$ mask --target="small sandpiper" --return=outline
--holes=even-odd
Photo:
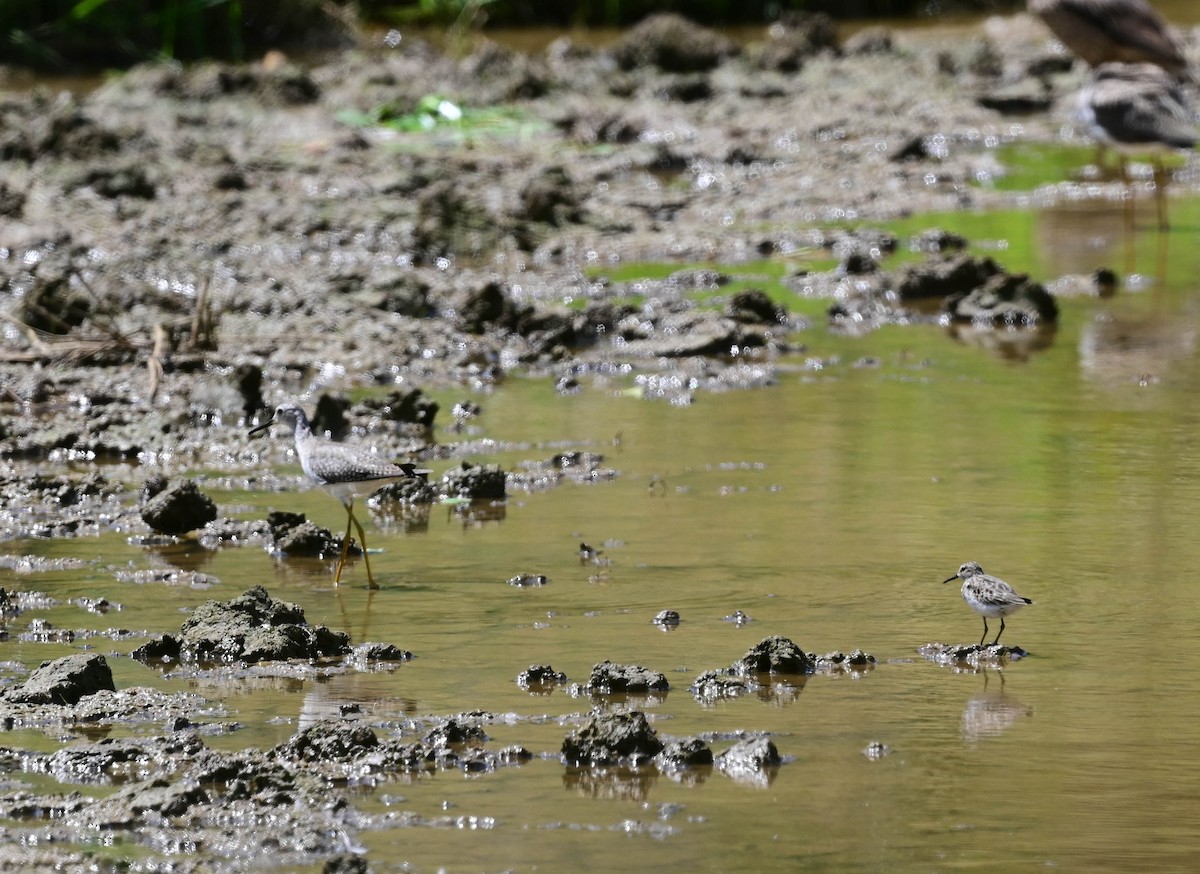
[[[980,614],[983,620],[984,630],[979,646],[983,646],[988,632],[987,617],[1001,617],[1001,627],[992,645],[997,643],[1005,628],[1004,617],[1034,602],[1017,594],[1009,584],[984,572],[977,562],[968,562],[961,565],[957,573],[942,582],[946,583],[959,578],[964,581],[961,590],[962,597],[973,610]]]

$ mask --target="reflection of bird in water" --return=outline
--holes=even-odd
[[[1133,384],[1148,385],[1177,370],[1180,365],[1193,359],[1200,340],[1196,327],[1188,320],[1162,315],[1135,316],[1102,314],[1086,323],[1080,333],[1078,347],[1080,367],[1088,377],[1104,384],[1123,387]]]
[[[1001,672],[1001,689],[989,691],[986,685],[987,672],[984,672],[985,686],[983,691],[973,696],[968,700],[962,716],[962,728],[964,737],[970,741],[977,741],[987,737],[995,737],[1005,732],[1022,719],[1031,717],[1034,709],[1005,694],[1003,687],[1003,673]]]
[[[1028,0],[1029,11],[1040,17],[1067,49],[1093,67],[1109,62],[1148,63],[1156,65],[1177,76],[1187,78],[1187,61],[1180,38],[1146,0]]]
[[[1127,189],[1126,210],[1127,223],[1132,223],[1133,191],[1129,184],[1127,160],[1129,154],[1147,154],[1153,159],[1154,185],[1159,229],[1168,228],[1165,190],[1168,174],[1161,160],[1162,153],[1195,147],[1196,135],[1192,114],[1179,82],[1159,67],[1147,63],[1135,64],[1105,63],[1098,67],[1078,96],[1077,117],[1097,142],[1115,149],[1120,155],[1120,177]]]

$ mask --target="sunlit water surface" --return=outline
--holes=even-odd
[[[258,549],[146,551],[122,536],[4,544],[6,553],[83,557],[84,570],[2,577],[4,587],[110,598],[125,609],[101,619],[69,605],[22,615],[2,658],[29,666],[80,648],[15,641],[33,617],[62,626],[176,631],[188,610],[208,598],[230,599],[255,583],[305,608],[309,621],[411,649],[418,658],[389,673],[353,673],[323,681],[184,682],[120,657],[139,643],[101,641],[120,687],[143,684],[207,695],[243,728],[208,741],[219,748],[268,747],[351,701],[382,734],[409,717],[480,709],[510,717],[488,727],[492,745],[522,744],[540,758],[481,777],[453,771],[399,780],[354,797],[367,810],[416,813],[438,824],[362,834],[374,870],[817,870],[840,871],[1057,868],[1093,871],[1190,869],[1200,848],[1200,718],[1197,585],[1200,466],[1197,415],[1197,204],[1179,201],[1166,257],[1152,230],[1124,240],[1119,209],[1082,239],[1069,212],[944,218],[973,241],[993,241],[995,258],[1042,279],[1131,259],[1143,282],[1111,299],[1064,299],[1061,326],[1048,347],[1021,360],[951,339],[940,327],[890,328],[853,340],[811,330],[807,355],[781,362],[776,385],[762,390],[700,395],[686,407],[632,397],[625,382],[588,382],[577,396],[557,396],[548,382],[515,379],[480,400],[479,436],[524,444],[519,451],[477,459],[511,466],[573,447],[603,453],[618,475],[610,481],[512,495],[497,521],[469,522],[447,508],[434,508],[423,531],[375,518],[369,529],[380,592],[368,593],[361,562],[335,590],[328,564],[278,560]],[[520,669],[543,662],[581,683],[604,658],[665,671],[673,687],[665,699],[641,703],[663,737],[769,731],[787,762],[769,782],[739,783],[715,771],[692,785],[662,776],[576,781],[556,758],[562,740],[593,704],[562,691],[532,696],[513,682]],[[698,672],[729,664],[770,633],[786,635],[810,652],[863,647],[880,663],[863,677],[813,676],[795,696],[700,705],[686,689]],[[1032,654],[1001,672],[957,673],[916,655],[925,641],[974,642],[982,626],[944,579],[967,559],[1008,580],[1036,604],[1011,618],[1004,640]],[[335,500],[313,489],[297,494],[213,493],[225,512],[252,518],[275,506],[297,509],[336,531],[345,520]],[[116,570],[167,565],[200,570],[215,582],[207,589],[116,582]],[[51,749],[70,739],[15,731],[3,745]],[[520,571],[547,574],[549,586],[518,590],[505,582]],[[608,569],[579,563],[579,541],[603,547]],[[665,608],[680,611],[682,625],[664,633],[650,619]],[[862,751],[877,740],[893,751],[874,761]],[[754,619],[745,626],[721,620],[737,609]]]

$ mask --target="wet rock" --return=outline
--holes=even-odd
[[[423,742],[434,747],[460,746],[468,744],[484,743],[489,739],[482,727],[477,724],[466,722],[451,718],[432,729],[423,737]]]
[[[0,690],[0,696],[4,701],[14,704],[34,704],[75,705],[83,698],[104,690],[115,691],[111,670],[104,656],[97,654],[79,654],[64,657],[44,663],[20,686]]]
[[[696,24],[679,15],[671,13],[660,13],[648,16],[624,34],[611,49],[611,55],[622,69],[629,70],[645,67],[655,67],[665,72],[684,73],[709,70],[738,53],[737,44],[715,31]]]
[[[915,235],[909,240],[908,246],[911,251],[932,254],[936,254],[960,252],[966,248],[968,242],[966,238],[959,234],[940,228],[932,228]]]
[[[274,661],[289,659],[314,659],[344,655],[350,651],[348,634],[332,631],[324,626],[310,626],[305,621],[303,610],[296,605],[272,599],[263,587],[256,586],[228,602],[209,601],[200,605],[182,625],[177,639],[179,661],[193,663],[220,663]],[[133,657],[149,661],[158,660],[170,655],[175,641],[165,637],[136,650]]]
[[[483,334],[490,328],[498,327],[515,330],[522,317],[529,313],[529,308],[514,303],[502,284],[494,280],[468,293],[459,309],[459,318],[462,329],[472,334]]]
[[[896,290],[902,300],[907,301],[934,298],[945,298],[955,295],[964,295],[982,286],[993,277],[1003,274],[1003,268],[990,258],[978,258],[966,253],[948,257],[935,257],[920,263],[906,266],[901,272],[896,282]]]
[[[273,750],[272,754],[291,761],[308,762],[340,762],[355,759],[379,746],[379,741],[373,730],[365,725],[323,721],[304,729]]]
[[[838,50],[838,40],[835,22],[825,13],[785,12],[768,30],[768,38],[765,42],[752,45],[747,51],[748,61],[753,67],[787,73],[797,73],[807,60],[822,52]]]
[[[976,668],[1001,665],[1011,660],[1018,660],[1027,656],[1028,652],[1019,647],[1012,647],[996,644],[959,644],[927,643],[918,648],[918,652],[927,659],[947,666]]]
[[[721,670],[711,670],[699,674],[688,689],[696,699],[703,702],[709,703],[722,699],[730,699],[738,697],[757,688],[757,684],[745,677],[731,675]]]
[[[769,778],[778,767],[782,764],[782,760],[774,744],[769,738],[760,737],[738,742],[717,756],[715,760],[716,767],[735,780],[758,782],[763,778]]]
[[[672,628],[678,626],[681,621],[680,615],[677,611],[671,610],[661,610],[652,620],[653,624],[666,628]]]
[[[115,199],[123,197],[150,200],[156,196],[156,187],[144,168],[137,165],[131,164],[123,166],[100,166],[88,168],[73,179],[68,180],[65,185],[66,190],[70,191],[80,188],[89,188],[97,194],[108,199]]]
[[[640,694],[669,691],[670,686],[664,674],[636,665],[619,665],[606,661],[594,666],[589,680],[584,689],[593,694]]]
[[[443,474],[443,487],[445,494],[473,500],[501,500],[507,497],[505,487],[505,473],[496,465],[474,465],[464,461],[459,468],[451,468]]]
[[[1044,287],[1023,274],[1001,274],[989,278],[981,286],[968,292],[951,295],[945,302],[944,311],[953,321],[1016,327],[1028,327],[1040,324],[1053,325],[1058,320],[1058,306],[1052,295]]]
[[[93,311],[93,303],[84,290],[73,286],[68,275],[44,275],[48,272],[44,270],[39,273],[38,278],[17,306],[17,314],[22,322],[35,330],[57,335],[67,334],[71,329],[80,326]]]
[[[355,409],[376,414],[385,421],[417,426],[424,430],[433,429],[440,405],[418,388],[405,391],[394,391],[382,398],[366,400]]]
[[[559,226],[577,222],[581,215],[581,197],[574,182],[565,169],[559,166],[550,166],[532,176],[519,193],[521,208],[520,218],[530,221]]]
[[[878,741],[873,741],[864,748],[862,752],[869,759],[873,761],[879,760],[888,755],[892,752],[891,746]]]
[[[155,531],[162,534],[181,535],[203,527],[217,518],[217,507],[211,498],[201,492],[192,480],[176,480],[155,494],[141,506],[141,518]]]
[[[414,658],[413,653],[388,643],[367,642],[355,646],[351,652],[348,660],[360,668],[364,668],[382,663],[394,663],[408,661]]]
[[[738,322],[781,325],[787,323],[788,319],[787,309],[781,304],[776,304],[760,289],[747,289],[735,293],[726,310],[728,316]]]
[[[323,557],[340,551],[342,544],[340,538],[335,538],[329,530],[320,527],[305,518],[304,514],[281,511],[272,511],[267,518],[271,540],[276,550],[284,555],[316,557]],[[350,550],[353,555],[361,554],[361,548],[356,544],[352,544]]]
[[[674,358],[694,356],[707,356],[728,354],[738,349],[762,347],[767,342],[762,333],[747,325],[709,310],[687,310],[674,312],[661,312],[648,319],[642,316],[628,316],[620,320],[614,328],[614,334],[622,341],[621,352],[627,354]]]
[[[4,181],[0,181],[0,217],[15,219],[20,219],[25,204],[26,194]]]
[[[1034,78],[1027,77],[1015,82],[998,85],[977,95],[976,100],[982,106],[1004,115],[1023,116],[1035,113],[1049,111],[1053,105],[1054,98],[1047,83]]]
[[[313,433],[319,435],[326,435],[332,439],[339,440],[345,437],[350,429],[350,422],[347,416],[347,412],[352,404],[346,397],[322,393],[318,398],[311,422]]]
[[[550,581],[546,575],[530,573],[520,573],[508,579],[508,585],[519,588],[540,587],[547,585]]]
[[[714,765],[714,754],[705,742],[697,738],[691,738],[669,742],[655,757],[655,764],[660,770],[668,773],[684,769],[710,766]]]
[[[663,750],[664,746],[642,712],[635,711],[627,713],[594,713],[587,724],[564,739],[561,751],[564,764],[587,767],[622,764],[632,766],[643,764]]]
[[[359,855],[342,854],[326,860],[322,868],[322,874],[370,874],[371,869],[366,858]]]
[[[384,272],[380,274],[373,273],[366,279],[366,286],[356,297],[368,304],[384,311],[417,318],[424,318],[433,314],[431,299],[431,285],[408,272],[400,272],[390,273]]]
[[[806,674],[813,673],[816,667],[811,657],[788,638],[776,635],[764,639],[753,647],[739,660],[731,665],[730,672],[736,675],[745,676],[770,673],[793,674]]]
[[[255,364],[243,363],[235,367],[232,375],[235,386],[242,399],[242,412],[247,422],[258,412],[267,408],[262,393],[263,372],[261,367]]]
[[[875,657],[859,649],[846,653],[836,651],[816,656],[813,660],[816,671],[824,672],[847,671],[853,673],[860,673],[872,669],[876,662]]]
[[[549,665],[533,665],[519,673],[515,681],[522,689],[538,691],[565,684],[568,680],[567,674],[556,671]]]

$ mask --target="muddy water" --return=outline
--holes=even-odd
[[[1141,278],[1111,300],[1064,299],[1062,325],[1041,352],[1013,357],[928,327],[889,329],[855,340],[811,332],[807,355],[783,362],[775,387],[699,397],[687,408],[633,398],[628,381],[590,382],[578,396],[559,397],[546,382],[515,379],[480,401],[479,436],[522,444],[518,451],[480,458],[510,466],[574,447],[603,453],[619,475],[614,480],[513,496],[493,521],[468,520],[442,507],[416,526],[376,517],[369,531],[381,591],[368,593],[361,563],[335,591],[326,563],[275,560],[258,549],[144,551],[115,534],[95,539],[7,543],[4,552],[81,558],[82,569],[3,577],[4,586],[44,590],[58,598],[104,595],[125,609],[101,618],[67,605],[21,616],[2,658],[32,665],[82,646],[18,642],[14,636],[33,615],[70,628],[176,629],[188,609],[208,597],[229,598],[255,583],[305,607],[309,620],[410,649],[418,658],[392,672],[336,676],[323,681],[249,680],[231,685],[164,678],[129,659],[111,658],[118,687],[141,684],[201,692],[240,729],[207,741],[217,747],[269,746],[351,702],[382,732],[413,728],[408,719],[480,709],[507,716],[487,729],[495,746],[520,743],[540,758],[479,778],[444,772],[353,794],[364,810],[419,814],[429,824],[362,835],[374,870],[757,870],[918,870],[1046,865],[1086,871],[1187,868],[1200,847],[1195,771],[1200,765],[1200,658],[1193,643],[1200,613],[1194,593],[1200,480],[1197,251],[1190,245],[1200,208],[1180,200],[1166,252],[1152,230],[1124,237],[1121,212],[1092,202],[1092,234],[1071,238],[1063,211],[945,218],[1009,266],[1046,278],[1130,259]],[[640,702],[663,736],[706,736],[719,751],[736,732],[769,732],[788,761],[771,779],[741,784],[714,771],[693,784],[616,774],[577,780],[556,759],[561,741],[592,703],[564,692],[532,696],[513,683],[521,668],[545,662],[579,682],[604,658],[665,671],[674,689],[661,699]],[[686,691],[696,673],[729,663],[773,632],[816,652],[863,647],[880,660],[864,677],[816,676],[788,694],[701,706]],[[924,661],[914,650],[925,641],[977,641],[982,625],[943,579],[971,558],[1036,602],[1011,620],[1004,639],[1032,654],[1002,672],[960,673]],[[335,501],[318,491],[284,494],[214,492],[225,513],[256,517],[269,507],[297,509],[335,530],[344,520]],[[199,571],[209,587],[120,582],[119,571],[156,567]],[[54,748],[60,739],[10,732],[4,746]],[[520,571],[546,574],[549,586],[517,590],[504,582]],[[580,564],[579,541],[603,548],[608,567]],[[684,619],[675,631],[661,632],[650,619],[669,607]],[[141,641],[90,640],[101,652],[126,653]],[[892,750],[877,761],[862,753],[874,741]],[[754,619],[743,627],[721,620],[737,609]]]

